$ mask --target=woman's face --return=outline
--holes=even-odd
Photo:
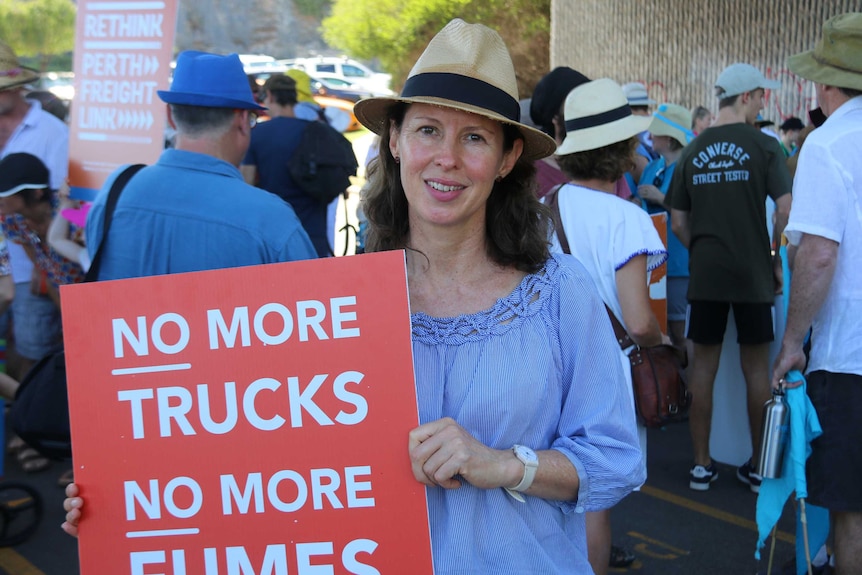
[[[485,205],[497,177],[506,177],[523,151],[523,140],[516,140],[511,150],[504,152],[504,135],[502,126],[499,122],[469,113],[425,104],[413,104],[407,109],[400,131],[394,125],[391,129],[390,150],[394,157],[400,158],[400,171],[402,183],[408,203],[411,226],[415,223],[428,223],[439,226],[479,226],[484,229]]]
[[[20,193],[17,193],[10,196],[0,198],[0,214],[6,215],[19,214],[25,215],[26,209],[26,205]]]
[[[713,115],[710,112],[709,114],[696,119],[694,129],[695,133],[701,133],[709,127],[710,127],[714,119]]]

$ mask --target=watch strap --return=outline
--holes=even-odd
[[[520,482],[516,486],[509,488],[505,488],[508,494],[521,503],[526,501],[520,492],[527,490],[532,484],[535,478],[538,466],[538,460],[526,461],[518,452],[519,444],[512,447],[513,452],[524,465],[524,474]]]

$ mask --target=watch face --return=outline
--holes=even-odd
[[[518,458],[525,463],[538,463],[538,458],[534,451],[528,447],[520,445],[516,445],[514,448],[515,453]]]

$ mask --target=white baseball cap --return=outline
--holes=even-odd
[[[767,79],[759,70],[750,64],[742,63],[734,63],[723,70],[716,81],[715,87],[722,91],[719,94],[719,99],[724,99],[735,96],[761,88],[764,89],[776,90],[780,88],[781,84],[779,81]]]

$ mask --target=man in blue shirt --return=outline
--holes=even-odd
[[[309,259],[316,257],[314,248],[291,207],[280,198],[244,183],[238,167],[246,152],[256,120],[256,111],[266,109],[255,103],[238,55],[222,56],[188,50],[179,56],[171,90],[158,92],[159,97],[168,104],[168,120],[177,131],[175,149],[165,150],[156,164],[142,169],[128,182],[118,202],[102,257],[99,279],[116,279]],[[88,250],[92,256],[103,241],[104,209],[108,191],[119,172],[108,179],[94,203],[87,221]]]
[[[268,108],[271,119],[263,123],[254,130],[249,148],[240,168],[246,182],[259,187],[280,197],[291,205],[321,258],[333,254],[327,235],[327,205],[305,193],[294,181],[288,168],[288,162],[298,148],[303,133],[310,121],[296,117],[295,108],[297,101],[297,85],[294,79],[286,75],[273,75],[263,85],[263,102]]]

